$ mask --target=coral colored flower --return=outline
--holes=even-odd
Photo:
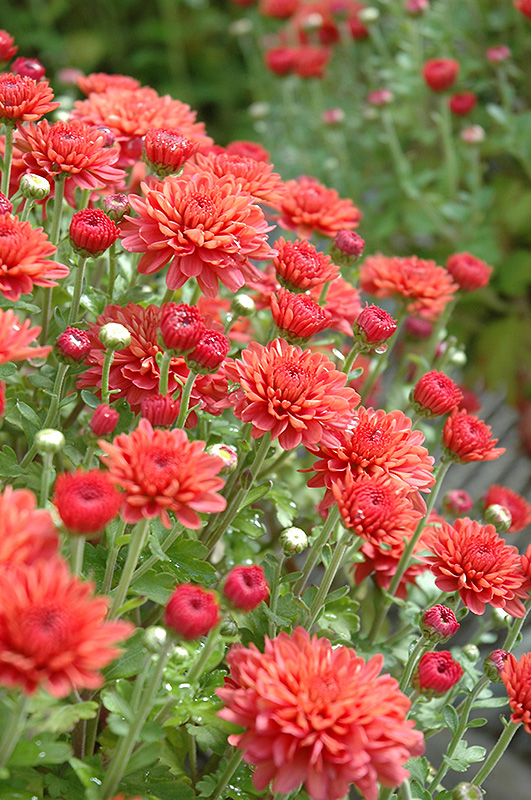
[[[232,647],[227,658],[231,673],[217,693],[226,706],[218,715],[244,728],[244,732],[229,736],[229,742],[243,751],[243,760],[255,766],[252,783],[261,792],[271,783],[274,793],[290,793],[303,783],[311,800],[337,800],[347,794],[352,782],[366,800],[376,800],[378,792],[377,782],[388,787],[400,785],[408,775],[403,765],[413,755],[422,754],[424,747],[422,734],[414,729],[414,721],[405,719],[411,702],[398,688],[397,680],[386,674],[380,675],[384,657],[377,655],[366,663],[353,650],[342,645],[333,647],[328,639],[312,637],[299,626],[291,636],[283,633],[271,640],[266,637],[263,655],[252,642],[248,649],[239,644]]]
[[[525,16],[531,20],[531,0],[514,0],[514,6]]]
[[[372,347],[376,347],[384,343],[395,333],[397,326],[396,322],[386,310],[374,305],[367,306],[359,313],[356,319],[355,328],[355,333],[361,340],[364,345],[369,345]]]
[[[102,93],[106,92],[110,89],[135,90],[140,88],[140,82],[132,77],[119,74],[96,73],[92,73],[88,75],[80,75],[77,80],[77,85],[82,92],[88,96],[92,93]]]
[[[37,120],[60,106],[60,102],[52,102],[53,92],[47,81],[37,82],[31,78],[9,73],[0,74],[0,120],[6,124],[12,124],[16,122],[24,122]]]
[[[346,423],[348,416],[359,401],[359,395],[352,389],[345,386],[347,375],[337,371],[332,363],[323,355],[289,345],[283,339],[276,339],[265,347],[253,341],[242,353],[242,358],[225,367],[229,377],[240,384],[242,390],[236,393],[235,415],[245,422],[252,422],[252,438],[258,438],[270,430],[272,439],[278,438],[280,446],[288,451],[302,444],[310,446],[337,433]]]
[[[204,320],[197,307],[184,304],[167,303],[162,306],[162,314],[160,328],[161,335],[165,348],[171,350],[180,355],[190,351],[197,345],[205,328]]]
[[[477,103],[477,96],[471,92],[465,92],[453,95],[448,99],[448,104],[452,113],[457,116],[466,116],[474,109]]]
[[[357,289],[350,283],[341,277],[338,277],[329,284],[326,296],[324,308],[331,316],[329,327],[349,336],[353,336],[353,326],[359,315],[362,309],[362,304],[360,295]],[[314,287],[310,291],[313,298],[319,302],[322,287]]]
[[[323,444],[311,451],[322,459],[314,463],[312,470],[316,473],[308,482],[308,486],[325,486],[330,488],[335,480],[344,478],[344,474],[348,469],[354,476],[363,474],[374,475],[383,472],[400,483],[410,493],[418,491],[428,491],[435,482],[433,474],[433,459],[424,445],[424,436],[420,431],[411,429],[411,419],[398,410],[387,413],[382,410],[367,409],[361,406],[354,413],[348,425],[343,427],[338,446],[330,446]]]
[[[10,215],[13,209],[13,205],[9,199],[2,193],[0,191],[0,215],[4,216],[3,215],[7,213]]]
[[[218,178],[229,175],[233,176],[239,185],[242,192],[247,192],[255,198],[255,202],[264,203],[273,207],[278,207],[284,192],[283,182],[279,174],[272,172],[273,166],[242,155],[225,153],[211,153],[207,155],[197,154],[193,162],[188,162],[185,167],[184,174],[209,173]]]
[[[423,69],[423,76],[425,81],[429,88],[436,92],[444,91],[449,88],[454,84],[459,72],[460,66],[458,62],[452,59],[432,59],[425,62]]]
[[[421,511],[416,511],[402,484],[390,478],[383,472],[372,476],[364,474],[355,477],[347,470],[342,480],[335,481],[331,488],[345,526],[363,539],[379,546],[383,543],[389,545],[400,544],[405,536],[408,540],[414,533],[416,526],[422,515]]]
[[[0,66],[10,61],[16,53],[18,49],[18,46],[14,45],[14,37],[4,30],[0,30]]]
[[[359,209],[355,207],[350,199],[341,199],[336,191],[328,188],[314,178],[306,176],[302,176],[295,180],[291,180],[285,183],[285,193],[281,205],[281,214],[278,220],[280,225],[289,230],[294,230],[299,237],[309,239],[313,233],[318,233],[324,236],[334,237],[339,230],[356,228],[361,220],[362,215]]]
[[[205,454],[203,441],[189,441],[184,431],[180,429],[168,430],[160,429],[154,430],[148,420],[141,419],[137,429],[130,434],[122,434],[116,437],[111,444],[102,440],[98,443],[106,455],[101,458],[109,467],[111,480],[125,492],[121,515],[126,522],[137,522],[144,518],[159,516],[165,527],[172,527],[168,512],[173,511],[181,524],[187,528],[198,529],[202,523],[197,513],[216,513],[225,509],[226,500],[216,492],[224,486],[224,481],[218,475],[224,465],[221,459]]]
[[[42,80],[45,76],[45,67],[36,59],[34,59],[19,57],[12,63],[12,72],[19,75],[32,78],[37,81]]]
[[[459,388],[445,373],[433,370],[421,377],[417,382],[412,392],[412,397],[417,413],[429,417],[439,416],[457,409],[462,398],[462,394]]]
[[[30,171],[52,180],[59,176],[65,178],[73,206],[73,190],[77,187],[81,189],[94,190],[119,183],[124,180],[125,172],[114,165],[119,157],[119,149],[105,147],[105,134],[101,131],[76,120],[69,122],[60,121],[51,125],[45,119],[36,124],[20,127],[18,135],[15,139],[15,147],[24,154],[23,160]]]
[[[85,472],[79,469],[72,473],[64,473],[59,475],[55,483],[53,501],[64,525],[71,533],[90,534],[100,532],[111,520],[116,517],[122,504],[122,497],[112,483],[107,472],[96,469]]]
[[[276,19],[286,19],[293,15],[298,8],[300,0],[261,0],[259,4],[259,11],[264,16]]]
[[[13,490],[11,486],[6,486],[4,490],[0,495],[0,568],[15,564],[30,564],[40,559],[51,559],[57,554],[59,543],[57,531],[49,512],[43,509],[37,509],[37,502],[33,493],[26,489]]]
[[[19,688],[26,694],[31,694],[41,687],[55,697],[65,697],[74,689],[97,689],[104,683],[100,671],[121,653],[116,643],[129,637],[135,628],[126,621],[104,621],[108,608],[108,598],[93,595],[93,584],[70,574],[65,563],[57,558],[39,561],[31,565],[15,565],[0,571],[0,684],[12,688]]]
[[[119,235],[119,229],[103,210],[95,208],[86,208],[75,213],[72,218],[69,230],[70,239],[74,249],[83,255],[91,257],[97,257],[107,250],[117,239]]]
[[[245,158],[250,158],[267,164],[270,160],[270,154],[263,146],[255,142],[244,140],[234,140],[227,145],[226,150],[229,154],[241,156]]]
[[[325,69],[330,61],[331,57],[331,50],[325,47],[308,45],[303,45],[296,50],[295,57],[294,71],[300,77],[304,79],[315,78],[320,79],[324,77]]]
[[[317,287],[321,288],[323,284],[335,280],[339,275],[339,267],[333,264],[330,256],[318,251],[311,243],[305,240],[286,241],[281,237],[275,242],[276,255],[273,262],[277,278],[282,285],[290,291],[301,292]]]
[[[397,297],[412,301],[407,306],[408,313],[434,320],[441,314],[449,301],[453,299],[457,287],[452,281],[452,277],[443,267],[437,266],[434,261],[421,259],[416,256],[402,257],[388,257],[381,254],[376,254],[365,259],[360,271],[360,283],[362,291],[380,298]]]
[[[196,345],[192,351],[186,355],[185,359],[188,366],[192,371],[206,375],[217,371],[225,360],[230,350],[231,344],[227,336],[217,330],[204,328]]]
[[[364,557],[364,561],[355,565],[352,571],[355,584],[360,585],[370,576],[374,579],[378,587],[387,591],[396,572],[405,547],[405,538],[400,544],[386,545],[385,549],[370,542],[364,543],[360,551]],[[428,565],[416,560],[421,552],[425,550],[430,539],[428,534],[423,533],[414,548],[413,554],[415,558],[401,578],[395,594],[399,598],[405,599],[408,594],[408,584],[414,584],[418,576],[428,570]]]
[[[110,88],[100,93],[92,92],[87,100],[76,101],[70,118],[80,120],[94,126],[106,126],[112,131],[121,149],[119,166],[131,166],[140,158],[142,151],[142,138],[150,129],[165,128],[179,129],[183,136],[199,143],[201,147],[208,147],[213,141],[205,134],[204,123],[196,122],[196,112],[191,110],[190,106],[172,98],[168,95],[160,96],[154,89],[144,87],[138,89]]]
[[[123,227],[124,232],[123,245],[126,250],[143,254],[138,266],[140,273],[151,275],[169,264],[166,280],[168,288],[175,290],[184,285],[189,278],[196,277],[201,290],[208,296],[216,296],[219,280],[233,293],[243,286],[246,279],[256,274],[256,268],[250,263],[250,259],[270,259],[274,254],[267,242],[267,234],[271,229],[252,196],[240,190],[236,181],[230,176],[220,178],[202,173],[183,178],[170,176],[155,189],[143,185],[146,198],[131,196],[130,201],[139,218],[128,217]]]
[[[72,327],[67,327],[57,339],[54,348],[57,356],[65,363],[73,364],[83,362],[89,353],[91,348],[90,339],[85,331]]]
[[[328,328],[331,315],[307,294],[295,294],[281,288],[276,296],[271,295],[271,313],[280,335],[292,344],[302,344],[318,333]]]
[[[43,358],[51,352],[52,347],[46,346],[33,348],[29,346],[36,340],[42,330],[39,326],[31,328],[31,323],[28,318],[22,323],[10,308],[6,312],[0,308],[0,364],[12,361],[18,361],[33,358]]]
[[[204,636],[220,622],[220,608],[214,593],[203,588],[203,587],[190,584],[180,584],[173,593],[169,600],[164,613],[164,621],[167,626],[187,640],[192,640]]]
[[[0,216],[0,291],[7,299],[17,301],[21,295],[33,292],[33,286],[57,286],[56,280],[66,277],[69,273],[68,267],[55,261],[51,261],[48,257],[56,253],[57,249],[48,239],[42,228],[33,228],[30,222],[23,222],[7,213]]]
[[[280,77],[293,73],[297,58],[297,49],[293,47],[275,47],[266,51],[264,56],[265,64],[272,73]]]
[[[462,291],[473,291],[487,286],[493,269],[483,261],[467,252],[462,252],[451,255],[446,262],[446,268],[454,280]]]
[[[229,573],[224,583],[223,592],[224,596],[229,600],[235,608],[245,611],[249,611],[255,608],[269,596],[269,585],[265,577],[264,572],[262,567],[258,565],[250,566],[236,566]]]
[[[482,420],[465,412],[453,412],[447,419],[443,431],[443,445],[450,459],[464,463],[495,460],[505,452],[505,448],[494,448],[499,440],[491,438],[491,428]]]
[[[412,685],[419,691],[424,694],[442,695],[455,685],[461,678],[463,674],[463,669],[459,663],[455,661],[449,651],[427,652],[420,659],[412,679]]]
[[[423,635],[431,641],[444,642],[450,638],[456,633],[460,626],[452,609],[440,604],[438,604],[426,610],[422,616],[420,626]]]
[[[492,485],[484,496],[483,501],[486,508],[492,505],[500,505],[507,509],[511,515],[511,524],[507,531],[509,533],[513,533],[521,531],[531,523],[531,504],[526,501],[523,497],[509,488],[501,485]]]
[[[147,132],[144,138],[144,157],[148,165],[160,178],[179,171],[188,160],[199,148],[199,142],[194,142],[182,135],[178,129],[154,129]]]
[[[119,419],[119,412],[105,404],[101,403],[96,408],[90,422],[90,426],[93,433],[97,436],[105,436],[111,434],[115,429]]]
[[[443,521],[438,529],[433,529],[433,539],[428,547],[434,555],[426,557],[424,561],[429,564],[438,588],[447,592],[458,591],[463,602],[474,614],[482,615],[488,604],[518,618],[526,613],[520,598],[526,598],[528,581],[522,569],[520,557],[517,548],[506,544],[497,534],[493,525],[483,526],[469,518],[457,519],[453,526]]]
[[[158,394],[145,397],[141,402],[141,416],[149,421],[153,427],[171,427],[178,417],[180,406],[179,402],[174,401],[170,395],[164,396]]]
[[[512,710],[511,721],[518,724],[522,722],[527,733],[531,734],[531,653],[525,653],[517,660],[513,654],[509,654],[502,672],[501,677],[509,697],[509,703]]]

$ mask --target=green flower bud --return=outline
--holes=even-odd
[[[288,557],[300,553],[308,547],[308,536],[301,528],[295,527],[290,527],[283,530],[280,535],[280,542],[283,549],[284,555]]]
[[[510,529],[512,522],[512,516],[508,508],[499,504],[494,504],[487,507],[484,514],[484,518],[486,523],[494,525],[497,533],[504,533]]]
[[[484,794],[482,789],[470,783],[462,782],[455,787],[452,793],[452,800],[481,800]]]
[[[167,631],[162,626],[153,626],[146,629],[143,634],[143,643],[147,650],[154,653],[159,653],[165,645],[168,637]]]
[[[466,657],[468,661],[474,663],[478,660],[480,656],[480,652],[477,646],[472,644],[469,644],[464,646],[462,650],[462,654]]]
[[[61,451],[65,443],[65,437],[61,431],[54,429],[42,429],[35,435],[35,445],[39,454],[42,455],[49,453],[57,453]]]
[[[255,313],[256,309],[254,300],[249,296],[244,293],[240,293],[235,295],[232,301],[231,308],[237,315],[247,317]]]
[[[226,637],[235,637],[239,634],[239,629],[237,624],[231,616],[227,616],[221,624],[220,628],[220,632],[221,636]]]
[[[114,350],[123,350],[131,344],[131,335],[126,327],[118,323],[108,323],[100,329],[99,337],[100,341],[107,349]]]
[[[23,175],[20,181],[19,189],[24,198],[28,200],[41,200],[46,198],[50,193],[51,189],[49,181],[44,177],[29,173]]]

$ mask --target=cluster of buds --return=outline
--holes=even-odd
[[[188,367],[195,372],[202,374],[208,374],[217,371],[228,354],[230,347],[230,340],[223,334],[216,330],[206,328],[204,321],[197,307],[184,304],[167,303],[163,308],[160,328],[161,346],[175,356],[181,356],[185,357]]]

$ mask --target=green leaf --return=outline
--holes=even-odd
[[[410,785],[411,793],[411,797],[417,800],[432,800],[432,796],[430,792],[424,789],[422,785],[421,785],[415,781],[411,781]]]
[[[157,761],[160,754],[160,740],[144,745],[138,748],[133,754],[128,761],[126,774],[142,769],[144,769]]]
[[[210,725],[199,726],[188,722],[185,726],[190,735],[195,739],[199,747],[204,751],[211,750],[218,755],[223,755],[227,746],[227,735],[225,731]]]
[[[454,755],[451,757],[444,755],[443,758],[444,763],[451,769],[457,772],[465,772],[468,768],[470,764],[483,760],[486,753],[486,749],[479,746],[468,747],[466,740],[460,740],[457,746]]]
[[[31,766],[47,764],[61,764],[68,760],[72,753],[70,746],[65,743],[56,741],[52,734],[45,733],[36,737],[32,740],[19,742],[16,746],[8,762],[9,767],[18,766]]]
[[[9,478],[18,477],[25,474],[25,471],[19,466],[17,457],[15,451],[11,448],[5,445],[0,453],[0,476]]]
[[[3,379],[15,374],[18,370],[16,364],[9,362],[4,364],[0,365],[0,379]]]
[[[50,713],[43,720],[38,722],[38,729],[42,731],[48,731],[54,733],[62,733],[71,730],[79,720],[86,720],[94,718],[98,711],[99,706],[97,702],[90,701],[74,704],[69,704],[52,709]]]
[[[426,781],[429,774],[429,763],[426,757],[413,757],[404,765],[410,774],[410,779],[423,786]]]
[[[459,716],[455,708],[451,705],[448,704],[443,707],[442,712],[443,717],[447,726],[453,735],[459,726]]]
[[[241,507],[241,509],[253,504],[263,497],[269,493],[273,485],[272,481],[267,481],[263,483],[258,485],[249,491]]]
[[[143,664],[146,657],[146,650],[144,646],[143,631],[137,631],[127,642],[125,651],[120,658],[104,670],[105,677],[109,682],[120,678],[127,678],[138,674]]]
[[[485,718],[475,718],[477,719],[470,720],[467,724],[466,728],[472,728],[481,727],[487,724],[488,720]]]
[[[165,606],[176,586],[176,580],[174,575],[163,572],[154,573],[153,571],[149,571],[133,582],[131,588],[132,591],[160,605]]]
[[[101,400],[94,394],[84,389],[80,393],[82,399],[85,404],[90,408],[94,409],[101,404]]]
[[[167,552],[172,562],[175,575],[179,582],[191,582],[206,585],[214,584],[217,580],[216,572],[213,566],[206,561],[207,549],[204,545],[197,541],[180,537]]]

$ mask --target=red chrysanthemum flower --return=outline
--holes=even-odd
[[[179,129],[183,136],[199,143],[201,147],[208,147],[213,142],[205,133],[204,123],[196,122],[196,112],[191,110],[190,106],[172,98],[168,95],[160,96],[154,89],[145,87],[138,89],[110,88],[101,93],[92,92],[88,99],[76,102],[70,118],[80,120],[94,126],[106,126],[112,131],[121,149],[119,166],[132,166],[142,155],[142,138],[150,129],[167,128]]]
[[[378,474],[382,471],[401,483],[409,493],[428,491],[435,482],[433,471],[434,460],[423,445],[424,436],[420,431],[411,429],[411,419],[398,410],[388,413],[370,408],[359,407],[341,433],[339,446],[322,445],[311,450],[321,458],[311,467],[316,473],[308,482],[309,487],[326,486],[329,490],[336,479],[343,479],[347,469],[355,476],[365,473],[371,475]],[[328,491],[328,506],[333,499]]]
[[[152,190],[144,183],[145,199],[131,195],[130,201],[139,218],[128,217],[124,227],[123,247],[129,251],[144,253],[137,267],[142,274],[153,274],[169,264],[166,280],[168,288],[175,290],[184,285],[189,278],[195,276],[201,289],[207,296],[216,296],[219,280],[231,291],[237,291],[249,277],[256,275],[256,268],[250,263],[250,259],[270,259],[274,254],[267,242],[268,226],[262,211],[250,194],[241,191],[232,177],[217,178],[208,174],[199,174],[183,178],[169,177]]]
[[[456,489],[448,492],[443,498],[443,507],[446,513],[455,517],[466,513],[472,509],[474,505],[474,501],[470,495],[464,490]]]
[[[339,230],[334,239],[334,248],[345,256],[355,259],[359,258],[363,253],[365,246],[365,241],[360,235],[353,231],[345,229]]]
[[[271,48],[265,51],[264,58],[266,67],[275,75],[282,77],[292,73],[294,70],[297,57],[297,48],[281,46]]]
[[[13,566],[0,571],[0,684],[9,687],[17,687],[29,695],[41,687],[55,697],[65,697],[74,689],[97,689],[104,683],[100,671],[121,653],[116,643],[129,637],[135,628],[126,621],[105,622],[109,599],[93,595],[94,585],[70,574],[65,563],[57,558],[39,561],[34,564]]]
[[[119,229],[103,210],[95,208],[87,208],[76,212],[72,217],[69,229],[71,244],[76,251],[86,256],[97,257],[107,250],[117,239],[120,233]]]
[[[421,377],[417,382],[412,392],[412,397],[416,412],[427,417],[433,417],[447,414],[457,408],[462,399],[462,393],[459,388],[445,373],[433,370]]]
[[[13,205],[9,199],[0,191],[0,215],[11,214],[13,209]]]
[[[453,254],[447,259],[446,268],[454,280],[462,291],[473,291],[484,287],[488,285],[493,268],[480,259],[467,252],[462,252]]]
[[[526,501],[523,497],[509,488],[501,485],[492,485],[482,499],[486,507],[496,504],[508,509],[511,515],[511,526],[508,528],[507,533],[513,533],[521,531],[531,523],[531,504]]]
[[[354,331],[364,345],[369,345],[372,347],[376,347],[384,343],[395,333],[397,326],[396,322],[386,310],[374,305],[367,305],[359,314],[356,319]]]
[[[339,230],[357,228],[362,216],[361,211],[355,207],[350,199],[341,199],[336,191],[328,188],[313,178],[306,176],[302,176],[295,180],[291,180],[285,183],[285,192],[281,205],[281,213],[278,220],[280,225],[289,230],[294,230],[299,237],[309,239],[313,233],[318,233],[324,236],[334,237]]]
[[[336,434],[346,423],[347,418],[360,399],[355,390],[345,386],[347,375],[336,370],[333,364],[323,355],[289,345],[283,339],[276,339],[265,347],[253,341],[242,353],[242,359],[226,366],[228,376],[240,384],[242,391],[236,393],[235,415],[245,422],[252,422],[252,438],[258,438],[269,430],[273,439],[278,438],[280,446],[288,451],[303,443],[309,447],[326,438],[328,433]]]
[[[358,291],[352,284],[345,280],[341,276],[333,280],[329,285],[326,297],[324,308],[331,316],[329,327],[342,333],[348,336],[353,336],[353,326],[359,315],[362,309],[362,304],[360,295]],[[313,298],[317,301],[319,301],[322,287],[315,287],[309,291]]]
[[[7,213],[0,216],[0,291],[7,299],[15,301],[23,294],[32,293],[34,285],[41,286],[57,286],[56,280],[66,277],[69,273],[68,267],[48,258],[57,252],[57,248],[49,241],[42,228],[33,228],[29,222],[23,222]]]
[[[422,754],[424,746],[422,734],[414,729],[415,721],[406,719],[411,702],[398,688],[397,680],[386,674],[380,675],[384,657],[377,655],[366,663],[353,650],[341,645],[334,648],[327,639],[312,637],[299,626],[291,636],[283,633],[271,640],[266,637],[264,655],[251,643],[248,649],[239,644],[232,647],[227,658],[231,675],[217,692],[226,706],[219,714],[222,718],[245,728],[245,732],[229,736],[229,742],[243,751],[243,759],[254,766],[253,783],[260,792],[273,782],[273,792],[290,793],[302,783],[312,800],[337,800],[345,796],[353,782],[366,800],[376,800],[378,792],[377,782],[385,786],[398,786],[409,775],[403,765],[413,755]]]
[[[198,341],[193,350],[186,355],[185,359],[187,364],[192,371],[205,375],[216,372],[221,366],[225,360],[230,350],[231,344],[227,336],[217,330],[204,328]]]
[[[59,543],[57,531],[49,512],[43,509],[37,509],[37,502],[33,493],[26,489],[13,490],[11,486],[6,486],[4,490],[0,495],[0,567],[12,564],[30,564],[40,559],[52,559],[57,553]]]
[[[449,457],[453,460],[465,463],[495,460],[505,452],[505,448],[494,448],[499,440],[491,438],[491,428],[482,420],[465,412],[454,412],[447,418],[443,431],[443,445]]]
[[[178,129],[165,128],[149,130],[144,137],[144,159],[152,171],[161,178],[179,171],[192,155],[196,153],[199,148],[199,142],[193,141],[182,135]]]
[[[451,112],[457,116],[466,116],[474,109],[477,103],[477,96],[472,92],[463,92],[451,96],[448,102]]]
[[[165,527],[172,527],[168,512],[173,511],[181,524],[187,528],[198,529],[202,522],[197,512],[216,513],[225,509],[226,500],[216,492],[224,486],[224,480],[217,475],[223,467],[222,459],[205,454],[203,441],[189,441],[182,429],[168,430],[160,429],[154,430],[146,419],[141,419],[137,429],[130,434],[122,434],[115,438],[111,444],[102,440],[98,443],[106,455],[101,458],[109,467],[111,480],[125,492],[121,515],[126,522],[137,522],[144,518],[159,516]]]
[[[520,555],[515,547],[509,545],[497,534],[493,525],[483,526],[469,518],[457,519],[453,525],[441,521],[440,527],[432,529],[433,538],[428,548],[435,554],[425,558],[425,563],[429,564],[438,588],[448,592],[458,591],[463,602],[474,614],[482,615],[487,604],[500,608],[513,617],[522,617],[525,613],[524,605],[519,598],[526,598],[529,583],[522,569]]]
[[[326,67],[330,61],[332,53],[330,49],[326,47],[307,45],[302,45],[295,50],[295,57],[294,70],[297,75],[303,79],[314,78],[320,79],[324,76]]]
[[[246,140],[234,140],[227,145],[225,149],[229,154],[241,156],[245,158],[251,158],[255,160],[266,164],[270,162],[270,154],[263,146],[255,142]]]
[[[52,102],[53,92],[47,81],[37,82],[31,78],[9,73],[0,74],[0,121],[6,124],[12,124],[16,122],[24,122],[37,120],[60,106],[60,102]]]
[[[276,296],[271,295],[271,313],[280,335],[292,344],[302,344],[329,326],[331,315],[307,294],[294,294],[285,289],[281,288]]]
[[[247,192],[255,198],[255,202],[264,203],[275,208],[279,206],[283,196],[284,190],[282,179],[278,174],[273,172],[273,166],[245,156],[225,152],[223,153],[210,153],[206,155],[198,154],[193,162],[188,162],[183,174],[210,173],[218,179],[231,174],[239,185],[242,192]]]
[[[463,669],[459,663],[455,661],[449,651],[427,652],[420,659],[412,679],[412,686],[423,694],[436,695],[443,695],[460,680],[463,674]]]
[[[264,16],[276,19],[286,19],[293,15],[299,6],[299,0],[261,0],[259,4],[260,13]]]
[[[273,263],[278,281],[291,292],[302,292],[317,287],[322,288],[323,284],[333,281],[339,276],[339,267],[333,264],[330,256],[318,251],[311,243],[305,240],[287,241],[280,237],[275,244],[276,254]]]
[[[354,581],[357,586],[363,583],[369,576],[373,577],[378,587],[387,591],[395,574],[404,551],[406,540],[404,539],[399,543],[390,546],[386,544],[385,549],[370,542],[365,542],[360,551],[364,557],[364,561],[355,565],[352,570]],[[428,565],[417,560],[420,553],[426,549],[431,539],[430,533],[423,533],[413,550],[414,559],[401,578],[395,594],[399,598],[405,599],[408,594],[408,584],[414,584],[418,576],[428,570]]]
[[[269,596],[269,585],[265,577],[263,568],[257,564],[250,566],[236,566],[229,573],[225,581],[223,589],[223,594],[232,604],[236,608],[245,611],[249,611],[255,608]]]
[[[426,61],[423,67],[423,76],[426,83],[433,91],[438,92],[444,91],[449,88],[454,84],[459,72],[460,66],[458,62],[452,59],[431,59]]]
[[[115,429],[119,419],[119,413],[116,409],[112,408],[106,404],[101,403],[96,408],[90,422],[90,426],[93,433],[97,436],[105,436],[111,434]]]
[[[198,343],[205,329],[204,320],[197,307],[184,304],[167,303],[162,306],[162,311],[160,327],[160,332],[165,348],[181,355],[191,351]]]
[[[531,0],[514,0],[514,6],[525,16],[531,20]]]
[[[29,346],[36,340],[42,329],[38,326],[31,328],[31,323],[28,318],[22,323],[10,308],[5,312],[0,308],[0,364],[12,361],[18,361],[33,358],[43,358],[51,352],[52,346],[34,347]]]
[[[438,604],[426,610],[423,614],[421,619],[420,626],[423,636],[431,641],[435,641],[441,643],[446,641],[456,633],[460,626],[452,609],[440,604]]]
[[[173,400],[170,395],[163,396],[159,394],[155,394],[146,396],[141,402],[141,416],[149,421],[153,427],[171,427],[176,420],[178,416],[180,408],[180,403]]]
[[[32,78],[37,81],[42,80],[45,76],[45,67],[36,59],[19,57],[12,63],[12,72],[19,75]]]
[[[54,347],[57,357],[65,363],[73,364],[83,362],[89,353],[91,348],[91,343],[87,333],[85,331],[72,327],[67,327],[57,339]]]
[[[382,472],[372,476],[364,474],[355,477],[347,470],[341,480],[333,482],[332,491],[345,526],[356,533],[361,538],[378,546],[382,544],[391,545],[400,544],[404,537],[411,538],[418,522],[422,516],[422,512],[415,510],[404,486]]]
[[[412,301],[407,306],[408,313],[434,320],[441,314],[449,301],[453,299],[457,286],[452,282],[452,278],[445,268],[436,265],[435,261],[422,259],[416,256],[402,257],[388,257],[381,254],[376,254],[365,259],[360,272],[360,283],[362,291],[380,298],[397,297]]]
[[[85,472],[79,469],[72,473],[64,473],[58,476],[55,484],[53,500],[63,524],[70,532],[80,534],[92,534],[101,531],[110,521],[116,517],[122,504],[122,496],[113,485],[107,472],[96,469]]]
[[[192,640],[204,636],[220,622],[220,608],[214,593],[196,585],[188,584],[180,584],[173,593],[169,600],[164,613],[164,621],[167,626],[187,640]]]
[[[527,733],[531,734],[531,653],[525,653],[518,661],[513,654],[509,654],[502,672],[501,677],[509,697],[509,703],[512,710],[511,721],[517,724],[522,723]],[[530,5],[530,19],[531,17],[531,3]]]
[[[119,74],[110,74],[99,72],[101,73],[92,73],[88,75],[80,75],[77,80],[77,86],[84,94],[88,96],[92,93],[102,93],[106,92],[110,89],[127,90],[135,90],[140,88],[140,82],[133,77]]]
[[[4,30],[0,30],[0,65],[6,64],[13,58],[19,48],[14,43],[14,37]]]

